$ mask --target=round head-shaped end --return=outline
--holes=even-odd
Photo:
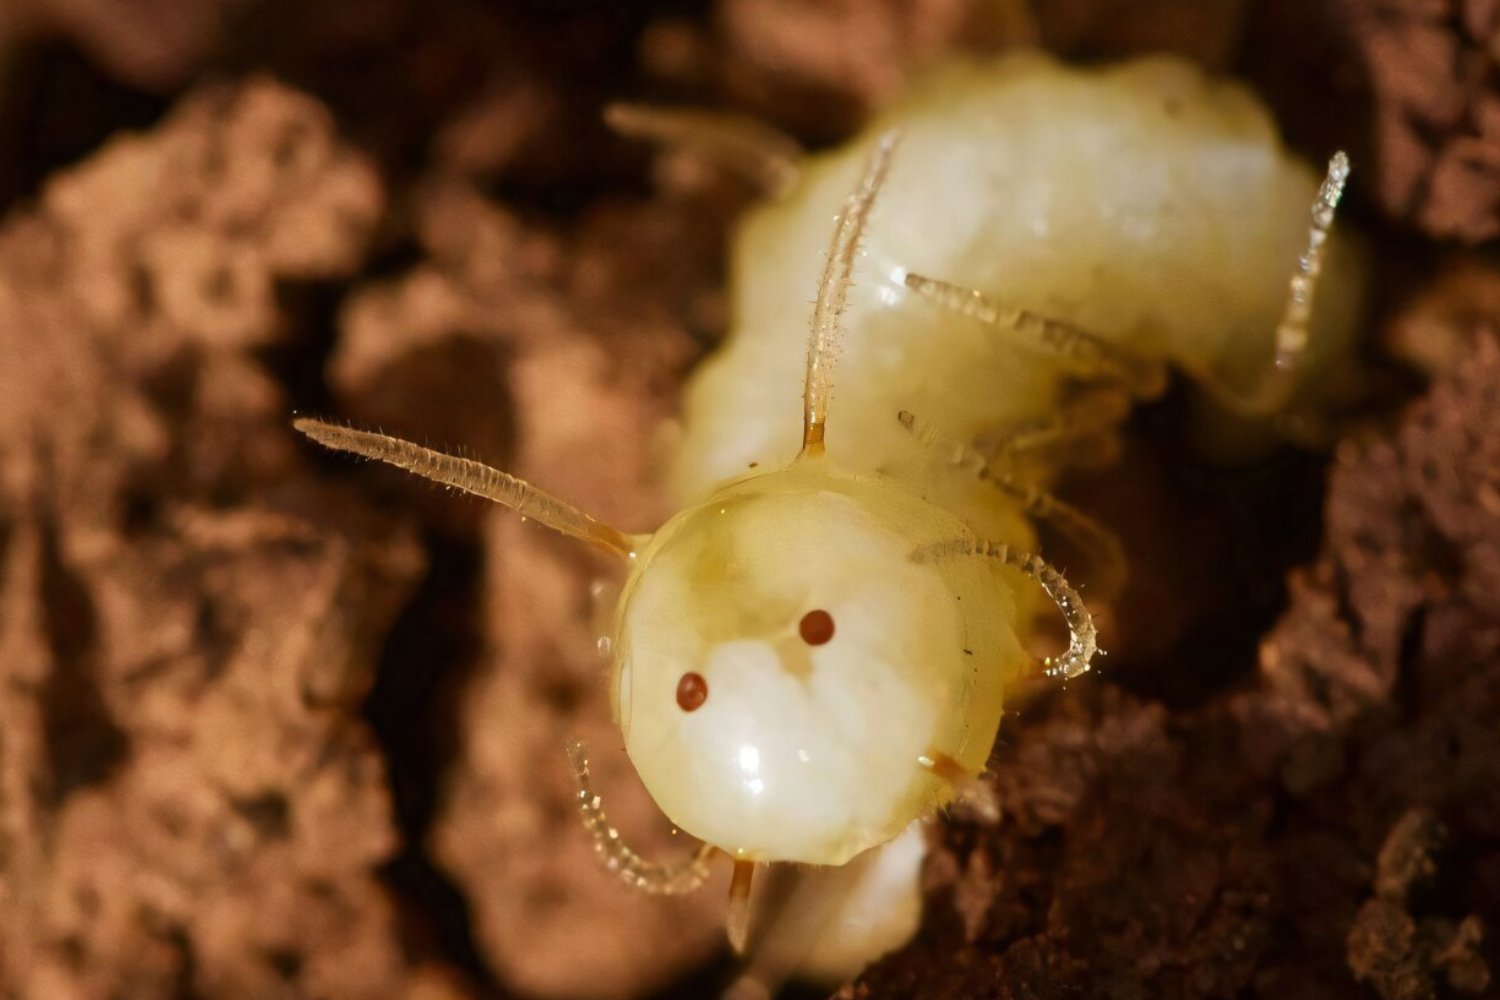
[[[819,459],[734,483],[668,522],[645,549],[622,598],[617,641],[619,714],[628,753],[657,804],[682,829],[743,859],[838,864],[899,834],[906,825],[952,795],[930,762],[948,760],[973,773],[982,768],[998,728],[1004,680],[1025,660],[1013,632],[1014,609],[990,566],[978,559],[914,560],[918,547],[967,535],[957,518],[879,480],[838,474]]]

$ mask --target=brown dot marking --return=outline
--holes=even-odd
[[[677,686],[676,695],[677,704],[684,712],[693,712],[699,708],[705,703],[708,696],[708,686],[706,680],[701,674],[694,672],[687,672],[682,675]]]
[[[817,646],[825,644],[833,638],[835,631],[835,623],[830,613],[821,609],[815,609],[804,615],[799,624],[799,633],[804,642],[812,646]]]

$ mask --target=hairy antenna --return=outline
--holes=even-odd
[[[607,868],[632,887],[654,895],[685,895],[698,889],[709,876],[708,861],[716,849],[704,843],[691,856],[676,863],[648,862],[625,843],[618,829],[609,822],[600,797],[592,788],[586,749],[583,743],[575,740],[568,743],[567,751],[574,770],[578,801],[585,827],[593,838],[595,849]]]
[[[636,546],[630,536],[592,518],[568,504],[519,479],[477,461],[442,453],[383,433],[361,430],[308,418],[295,419],[293,427],[324,447],[378,460],[431,480],[512,508],[522,515],[553,529],[630,559]]]
[[[812,321],[808,350],[804,395],[804,424],[803,453],[817,455],[823,451],[828,398],[832,385],[832,376],[858,244],[877,194],[887,175],[899,134],[888,131],[879,138],[859,184],[847,200],[835,231],[820,286]]]

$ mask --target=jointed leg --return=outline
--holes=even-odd
[[[1347,154],[1336,152],[1330,161],[1327,173],[1312,207],[1308,241],[1290,281],[1283,316],[1276,330],[1273,359],[1257,384],[1246,392],[1235,391],[1207,377],[1203,380],[1215,397],[1228,408],[1247,416],[1264,416],[1283,410],[1296,388],[1309,340],[1308,324],[1331,225],[1350,170]]]
[[[946,309],[1015,335],[1033,346],[1049,351],[1065,363],[1072,372],[1081,378],[1121,383],[1136,397],[1158,396],[1166,386],[1166,371],[1162,364],[1141,359],[1097,336],[1069,323],[1041,316],[1029,311],[1005,306],[979,291],[915,274],[907,274],[904,281],[908,289]]]
[[[982,819],[992,824],[1000,820],[1000,805],[993,786],[983,780],[981,775],[970,773],[948,754],[930,749],[918,758],[917,763],[943,782],[950,790],[955,800],[969,807]]]
[[[1114,532],[1073,505],[1002,472],[974,448],[956,441],[948,441],[909,412],[901,411],[898,420],[923,443],[948,452],[951,465],[965,469],[1019,503],[1027,516],[1048,523],[1083,552],[1097,569],[1096,587],[1107,594],[1117,594],[1125,582],[1125,552]]]
[[[727,936],[732,949],[737,954],[743,954],[749,937],[751,890],[756,865],[754,861],[737,860],[734,865],[729,894],[729,903],[726,926]]]
[[[1128,414],[1131,404],[1128,396],[1117,389],[1098,387],[1060,404],[1047,415],[1019,422],[979,447],[979,453],[994,465],[1010,468],[1026,457],[1037,456],[1050,468],[1069,466],[1093,466],[1101,463],[1096,459],[1091,462],[1086,456],[1098,454],[1101,446],[1112,442],[1111,434]]]
[[[666,108],[617,102],[607,107],[604,114],[606,123],[621,135],[644,139],[667,147],[683,147],[694,150],[751,181],[772,196],[783,194],[794,184],[799,175],[799,164],[804,154],[799,144],[784,133],[756,119],[723,112]]]
[[[901,423],[925,444],[948,453],[950,464],[969,471],[978,479],[988,482],[1020,504],[1027,516],[1049,523],[1086,555],[1096,569],[1095,586],[1107,594],[1116,594],[1123,585],[1126,571],[1126,562],[1121,544],[1115,534],[1081,510],[1049,494],[1000,471],[974,448],[956,441],[944,440],[938,432],[907,411],[903,411],[897,416]]]
[[[971,538],[965,538],[924,546],[913,553],[912,559],[919,562],[937,559],[976,556],[995,560],[1003,565],[1017,569],[1039,583],[1061,612],[1070,632],[1069,649],[1060,657],[1044,659],[1044,665],[1048,676],[1070,679],[1089,671],[1094,655],[1104,655],[1097,645],[1097,633],[1091,616],[1081,598],[1059,571],[1037,556],[1017,552],[1007,544]]]
[[[568,746],[568,754],[574,768],[580,809],[585,827],[593,837],[595,848],[609,870],[617,873],[622,880],[636,889],[655,895],[685,895],[699,888],[709,875],[708,861],[716,849],[704,843],[690,857],[674,863],[648,862],[626,845],[619,831],[611,825],[603,809],[600,796],[592,790],[586,750],[582,743],[573,740]]]

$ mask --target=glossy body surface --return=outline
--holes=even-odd
[[[657,804],[681,829],[742,859],[839,864],[884,841],[953,796],[943,780],[921,761],[951,760],[970,774],[982,769],[998,727],[1005,683],[1027,663],[1016,636],[1013,598],[992,566],[976,559],[914,559],[923,546],[974,537],[959,519],[878,475],[843,473],[825,457],[804,458],[780,470],[732,482],[670,520],[642,551],[621,603],[617,641],[619,717],[628,753]],[[707,696],[689,707],[678,696],[682,677],[701,676]]]

